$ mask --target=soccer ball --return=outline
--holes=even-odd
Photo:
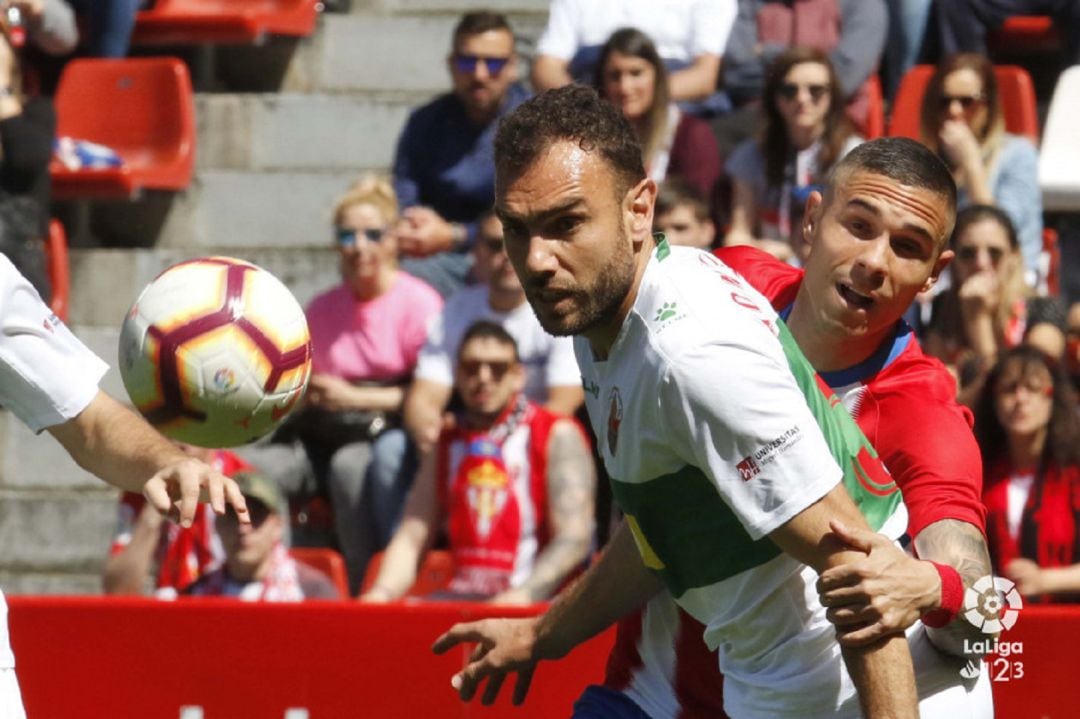
[[[272,274],[248,262],[228,257],[210,257],[181,262],[165,270],[144,289],[124,319],[119,342],[119,363],[122,379],[132,401],[152,425],[173,439],[205,447],[231,447],[253,441],[276,427],[298,402],[306,388],[311,368],[311,340],[303,310],[287,288]]]

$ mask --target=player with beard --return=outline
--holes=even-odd
[[[902,491],[910,516],[908,530],[918,559],[857,532],[850,537],[852,544],[869,550],[869,557],[849,571],[826,573],[819,584],[831,618],[837,623],[842,642],[858,642],[884,631],[917,627],[910,639],[920,692],[952,682],[965,686],[939,696],[934,715],[955,710],[958,716],[992,716],[992,697],[985,672],[979,682],[959,682],[962,661],[942,656],[938,650],[962,658],[964,644],[987,639],[974,625],[943,608],[943,602],[959,602],[958,579],[944,567],[952,567],[965,589],[991,572],[984,534],[979,450],[971,430],[971,414],[956,403],[955,383],[941,363],[924,355],[910,328],[900,319],[917,293],[929,288],[952,256],[946,245],[952,218],[946,215],[939,236],[919,237],[906,222],[917,207],[933,209],[933,190],[907,186],[897,174],[897,152],[929,165],[939,161],[915,142],[885,138],[856,148],[830,178],[825,195],[811,194],[803,229],[812,249],[804,272],[751,248],[721,248],[714,253],[769,298],[822,378],[835,390],[873,444]],[[716,656],[698,638],[702,628],[662,592],[642,611],[621,620],[616,645],[610,657],[603,687],[621,692],[649,717],[722,717],[722,682]],[[602,690],[589,688],[584,702]]]
[[[848,414],[825,393],[810,366],[766,300],[712,255],[651,238],[655,184],[646,178],[632,129],[588,88],[567,87],[527,102],[503,121],[496,139],[496,210],[503,221],[507,250],[541,324],[554,335],[573,334],[589,410],[618,501],[628,516],[600,561],[536,620],[493,620],[454,627],[435,643],[438,652],[466,640],[480,643],[468,666],[453,679],[467,700],[490,675],[483,699],[493,701],[508,671],[520,672],[514,698],[523,699],[537,659],[557,657],[666,585],[681,606],[708,627],[704,639],[714,648],[723,643],[727,709],[737,716],[859,715],[876,716],[916,716],[915,686],[906,640],[894,633],[842,650],[806,576],[858,561],[866,555],[847,546],[829,526],[879,530],[898,538],[907,522],[894,485]]]

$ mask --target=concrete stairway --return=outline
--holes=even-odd
[[[336,281],[336,262],[330,241],[330,213],[335,200],[362,171],[388,171],[398,134],[410,108],[449,88],[445,63],[452,28],[461,13],[476,6],[466,0],[353,0],[351,13],[323,15],[317,34],[298,43],[271,43],[269,47],[220,50],[216,60],[236,77],[258,77],[270,58],[283,66],[280,90],[272,93],[200,93],[197,97],[198,140],[196,177],[188,190],[173,197],[151,195],[136,202],[96,205],[93,212],[96,243],[72,247],[72,328],[109,363],[114,365],[120,321],[138,292],[157,272],[180,259],[205,254],[230,254],[250,259],[279,275],[302,303]],[[80,593],[100,591],[100,572],[116,517],[115,492],[73,465],[56,442],[46,435],[36,437],[7,412],[0,414],[0,587],[10,593]],[[546,18],[547,0],[490,0],[486,6],[506,13],[520,38],[519,49],[527,59]],[[116,397],[126,397],[114,368],[102,386]]]

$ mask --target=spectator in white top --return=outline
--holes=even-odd
[[[589,82],[601,47],[616,29],[632,26],[648,33],[671,72],[669,79],[671,98],[676,101],[702,100],[716,91],[722,58],[737,11],[737,0],[620,0],[616,2],[597,2],[593,0],[552,0],[547,25],[537,45],[537,54],[532,67],[532,85],[538,91],[564,86],[577,79]]]
[[[524,394],[530,400],[558,414],[573,415],[584,400],[580,374],[569,337],[553,337],[543,330],[526,300],[525,293],[504,251],[502,225],[494,214],[488,213],[479,221],[477,242],[474,247],[474,269],[483,284],[463,288],[448,298],[441,314],[431,328],[426,342],[421,351],[404,407],[404,424],[423,453],[431,448],[441,431],[443,412],[451,397],[454,378],[454,364],[462,338],[469,327],[479,319],[491,320],[502,326],[515,339],[526,376]]]

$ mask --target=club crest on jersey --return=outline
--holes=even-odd
[[[737,464],[737,468],[743,481],[749,481],[760,473],[760,469],[757,464],[751,456],[749,456]]]
[[[621,423],[623,410],[621,396],[617,387],[613,387],[609,396],[609,403],[607,427],[607,443],[610,454],[614,456],[616,452],[618,441],[619,430]]]

